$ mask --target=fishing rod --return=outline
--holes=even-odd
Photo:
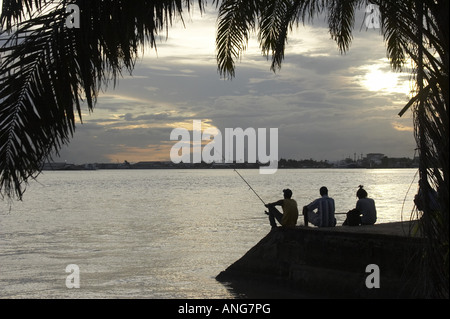
[[[239,176],[248,186],[258,198],[265,206],[267,204],[264,201],[253,188],[238,171],[234,168],[234,172],[236,172]],[[335,212],[335,215],[345,215],[348,213],[344,212]]]
[[[257,193],[253,188],[247,181],[236,169],[233,169],[239,176],[248,186],[254,193],[264,205],[266,205],[264,201]],[[308,222],[307,215],[304,214],[305,221],[304,219],[305,226],[308,226]],[[335,211],[335,215],[347,215],[347,213],[345,212],[339,213],[341,212],[336,213]]]
[[[252,187],[244,178],[235,168],[234,170],[241,178],[249,187],[255,194],[260,200],[264,205],[266,205],[262,198],[260,197]],[[335,212],[335,215],[342,215],[347,214],[346,212]]]
[[[244,178],[235,168],[234,170],[241,178],[249,187],[260,200],[264,205],[266,205],[264,201],[262,199],[256,192],[252,187]]]
[[[234,170],[241,178],[249,187],[260,200],[264,205],[266,205],[264,201],[257,193],[252,187],[239,172],[235,169]],[[345,215],[348,213],[344,212],[335,212],[335,215]]]
[[[247,185],[253,192],[264,205],[266,205],[266,203],[264,201],[253,188],[241,174],[234,168],[234,172],[236,172],[239,176]],[[335,213],[335,215],[348,214],[346,213]],[[223,155],[221,154],[224,161],[225,163],[225,159]]]
[[[234,168],[233,167],[234,172],[236,172],[239,176],[248,186],[254,193],[264,205],[266,205],[264,201],[257,193],[252,187],[238,171]],[[224,162],[225,164],[226,162],[226,160],[224,156],[221,152],[218,151],[220,154]]]

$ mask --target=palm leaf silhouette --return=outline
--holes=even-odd
[[[35,176],[40,172],[43,162],[70,140],[75,129],[77,115],[81,122],[82,105],[86,104],[89,111],[93,109],[100,89],[105,88],[111,81],[113,85],[125,69],[129,72],[133,70],[136,58],[146,44],[155,47],[158,33],[167,30],[176,16],[182,18],[183,9],[192,6],[192,1],[123,1],[103,0],[57,1],[5,0],[0,21],[3,28],[0,37],[4,41],[0,50],[0,195],[9,197],[16,196],[21,199],[28,179]],[[65,9],[72,2],[80,7],[80,28],[66,28],[66,20],[68,14]],[[202,8],[203,2],[199,0],[198,5]]]

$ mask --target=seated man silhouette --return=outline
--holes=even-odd
[[[335,210],[335,206],[334,199],[328,196],[328,189],[324,186],[319,189],[321,197],[315,200],[309,204],[303,207],[303,213],[305,221],[305,226],[307,226],[309,222],[318,227],[333,227],[336,225]],[[317,212],[314,211],[317,210]]]
[[[356,204],[356,208],[351,210],[347,213],[347,217],[342,226],[372,225],[376,223],[377,217],[377,213],[374,199],[369,198],[367,193],[361,184],[356,194],[358,200]]]
[[[297,202],[292,198],[292,191],[289,189],[283,189],[284,198],[276,202],[271,203],[264,205],[270,210],[265,214],[269,215],[269,221],[272,228],[277,227],[276,221],[284,227],[295,227],[296,225],[299,213],[298,212]],[[281,206],[283,210],[282,214],[275,206]]]

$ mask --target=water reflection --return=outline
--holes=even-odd
[[[270,297],[282,296],[284,292],[260,288],[225,286],[215,280],[216,275],[238,259],[268,233],[269,227],[262,203],[232,170],[110,170],[112,171],[45,172],[29,185],[23,202],[13,203],[10,214],[8,204],[2,202],[0,220],[0,297],[13,298],[213,298],[257,297],[260,293]],[[256,169],[239,171],[266,202],[280,199],[284,188],[291,188],[299,205],[303,205],[318,197],[319,186],[327,185],[339,211],[347,211],[355,206],[357,188],[361,183],[376,202],[379,222],[396,221],[409,218],[415,188],[408,192],[416,170],[279,170],[275,175],[260,175]],[[81,275],[81,289],[68,291],[65,285],[65,266],[72,263],[79,264]]]

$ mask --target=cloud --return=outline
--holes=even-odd
[[[386,50],[379,30],[355,31],[351,48],[345,55],[338,52],[336,43],[329,38],[328,29],[320,19],[313,25],[302,26],[290,37],[286,51],[286,58],[279,72],[270,72],[270,62],[262,56],[254,38],[250,41],[248,49],[237,66],[234,80],[222,80],[217,71],[214,46],[215,36],[215,14],[208,13],[200,17],[193,15],[191,21],[187,20],[185,28],[181,26],[169,29],[169,39],[158,44],[157,53],[150,51],[138,62],[132,76],[122,78],[115,89],[110,88],[99,97],[97,106],[92,114],[84,116],[84,125],[78,125],[74,138],[67,149],[62,152],[62,158],[75,162],[111,161],[169,160],[170,132],[174,127],[189,127],[194,119],[203,120],[204,126],[214,126],[222,131],[226,128],[279,128],[279,157],[288,158],[341,159],[351,154],[379,152],[391,156],[413,156],[415,145],[410,117],[400,118],[396,115],[407,101],[404,84],[410,80],[407,74],[394,74],[385,58]],[[373,71],[379,72],[383,86],[376,88],[377,78],[369,80]],[[393,81],[387,88],[382,75]],[[367,84],[373,82],[372,88]]]
[[[394,129],[398,131],[405,132],[413,132],[414,130],[413,126],[411,125],[406,125],[402,123],[396,121],[391,123]]]

